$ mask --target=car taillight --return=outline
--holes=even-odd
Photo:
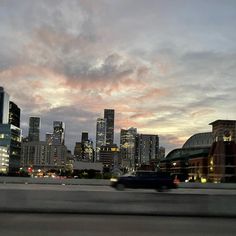
[[[176,177],[178,176],[176,176],[173,181],[174,184],[178,185],[180,182],[180,180]]]

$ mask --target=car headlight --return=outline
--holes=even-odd
[[[116,178],[111,178],[110,181],[113,182],[117,182],[119,180]]]

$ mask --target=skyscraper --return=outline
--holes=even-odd
[[[3,87],[0,87],[0,124],[8,124],[9,120],[9,97],[8,93],[5,92]]]
[[[142,134],[138,134],[136,137],[135,160],[136,164],[141,165],[143,164],[148,165],[152,163],[153,162],[158,162],[159,158],[159,136],[157,135]]]
[[[5,149],[3,150],[7,151],[7,155],[3,153],[1,153],[5,155],[1,156],[0,154],[0,161],[1,159],[0,166],[0,172],[7,173],[15,174],[19,170],[20,166],[21,144],[21,129],[13,125],[9,124],[0,124],[0,149]]]
[[[130,170],[135,169],[135,138],[137,134],[137,129],[132,127],[126,130],[127,129],[121,129],[120,138],[120,151],[122,163],[122,167]]]
[[[53,124],[53,145],[62,145],[60,144],[64,145],[65,141],[65,123],[61,121],[54,121]]]
[[[88,140],[88,132],[82,132],[81,138],[81,142],[89,141]]]
[[[106,123],[105,119],[101,118],[99,118],[97,119],[96,132],[96,160],[99,160],[99,154],[101,146],[107,145],[106,144]]]
[[[20,120],[20,108],[14,103],[9,101],[9,95],[5,92],[3,87],[0,87],[0,150],[0,161],[1,159],[0,168],[0,172],[5,173],[15,173],[19,171],[20,165],[21,141],[21,137]]]
[[[29,120],[29,128],[28,139],[30,142],[35,141],[39,141],[40,139],[40,117],[30,117]]]
[[[108,145],[112,145],[114,142],[114,121],[115,111],[112,109],[105,109],[104,112],[104,118],[106,121],[106,144]]]
[[[20,128],[20,113],[21,113],[20,109],[16,104],[11,101],[10,100],[9,107],[9,124],[11,124],[19,128]]]
[[[47,145],[52,145],[53,143],[53,133],[46,133],[45,138],[45,142],[46,140]]]
[[[94,162],[94,155],[93,142],[91,140],[87,140],[87,141],[82,142],[82,161],[90,162]]]
[[[77,150],[80,151],[79,149],[81,145],[81,157],[79,152],[76,154],[77,158],[79,157],[81,161],[92,162],[94,161],[94,154],[93,143],[90,139],[89,141],[88,132],[82,132],[81,138],[81,142],[80,143],[76,143],[77,147]]]
[[[74,155],[77,161],[81,161],[82,159],[82,151],[83,153],[82,143],[80,142],[76,142],[74,150]]]

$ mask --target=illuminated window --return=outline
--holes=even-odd
[[[4,134],[0,134],[0,139],[4,139],[5,135],[4,137]]]

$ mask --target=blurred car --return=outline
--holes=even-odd
[[[111,186],[117,189],[118,190],[123,190],[126,188],[132,188],[136,189],[140,188],[145,189],[154,189],[158,191],[162,191],[175,188],[179,187],[175,180],[167,173],[162,172],[144,171],[138,171],[130,174],[127,174],[123,176],[116,178],[111,178]]]

